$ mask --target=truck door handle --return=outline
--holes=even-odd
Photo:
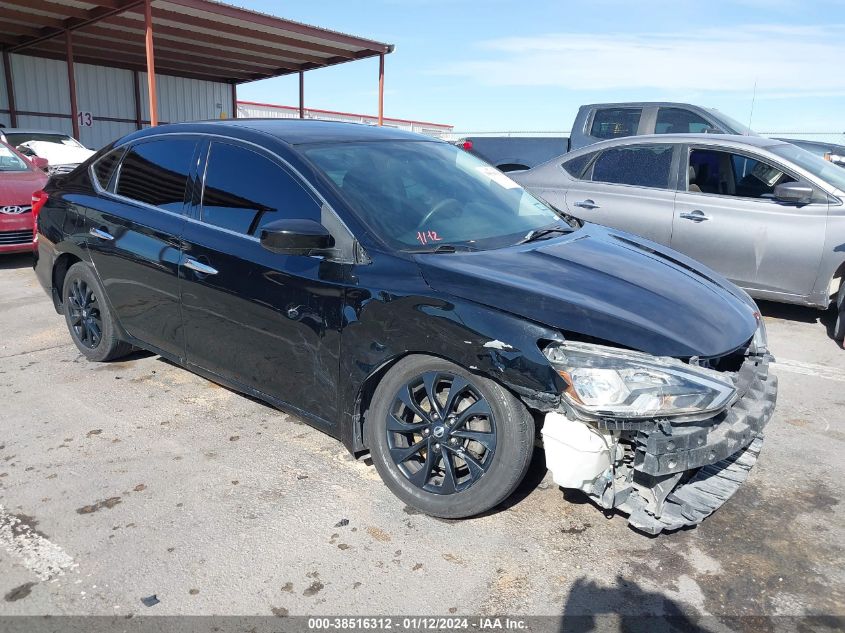
[[[116,238],[107,232],[97,228],[93,227],[89,231],[90,235],[99,239],[108,241],[112,241]]]
[[[590,210],[600,208],[594,201],[590,199],[586,199],[586,200],[574,203],[574,206]]]
[[[710,217],[699,210],[693,210],[695,211],[682,213],[678,216],[681,218],[693,221],[697,223],[710,220]]]
[[[183,261],[183,265],[188,268],[204,275],[214,275],[218,273],[218,270],[206,264],[202,263],[190,258],[185,258]]]

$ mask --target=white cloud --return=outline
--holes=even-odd
[[[844,30],[842,25],[820,26],[793,26],[760,25],[728,28],[703,28],[668,34],[561,33],[490,40],[475,45],[484,58],[455,62],[432,73],[464,77],[488,86],[551,86],[579,90],[653,89],[669,92],[750,92],[757,80],[759,97],[769,93],[780,98],[812,94],[845,95],[845,72],[841,71]]]

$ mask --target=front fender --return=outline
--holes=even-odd
[[[360,416],[366,404],[362,399],[365,389],[373,386],[396,361],[410,354],[423,354],[440,357],[498,382],[516,394],[530,408],[544,412],[558,407],[563,382],[544,356],[537,342],[543,340],[563,340],[560,332],[505,312],[456,298],[432,294],[396,297],[383,293],[373,297],[364,292],[348,309],[355,312],[355,320],[347,324],[342,338],[340,408],[341,414],[340,437],[352,452],[362,449]]]

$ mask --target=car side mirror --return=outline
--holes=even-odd
[[[263,227],[260,233],[260,243],[266,249],[272,252],[288,255],[306,255],[318,254],[334,247],[335,242],[333,237],[323,225],[313,220],[303,219],[284,219],[269,223]]]
[[[813,196],[813,188],[805,184],[797,182],[790,182],[775,186],[773,193],[775,200],[783,203],[801,205],[811,203]]]
[[[32,156],[30,159],[33,165],[37,168],[44,170],[46,170],[49,164],[48,159],[42,157],[36,156]]]

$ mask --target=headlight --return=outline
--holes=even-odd
[[[730,403],[736,391],[731,380],[719,372],[689,365],[678,360],[604,346],[575,342],[553,343],[544,349],[544,353],[568,386],[563,395],[575,409],[590,416],[602,415],[630,419],[676,416],[698,416],[720,410]]]

